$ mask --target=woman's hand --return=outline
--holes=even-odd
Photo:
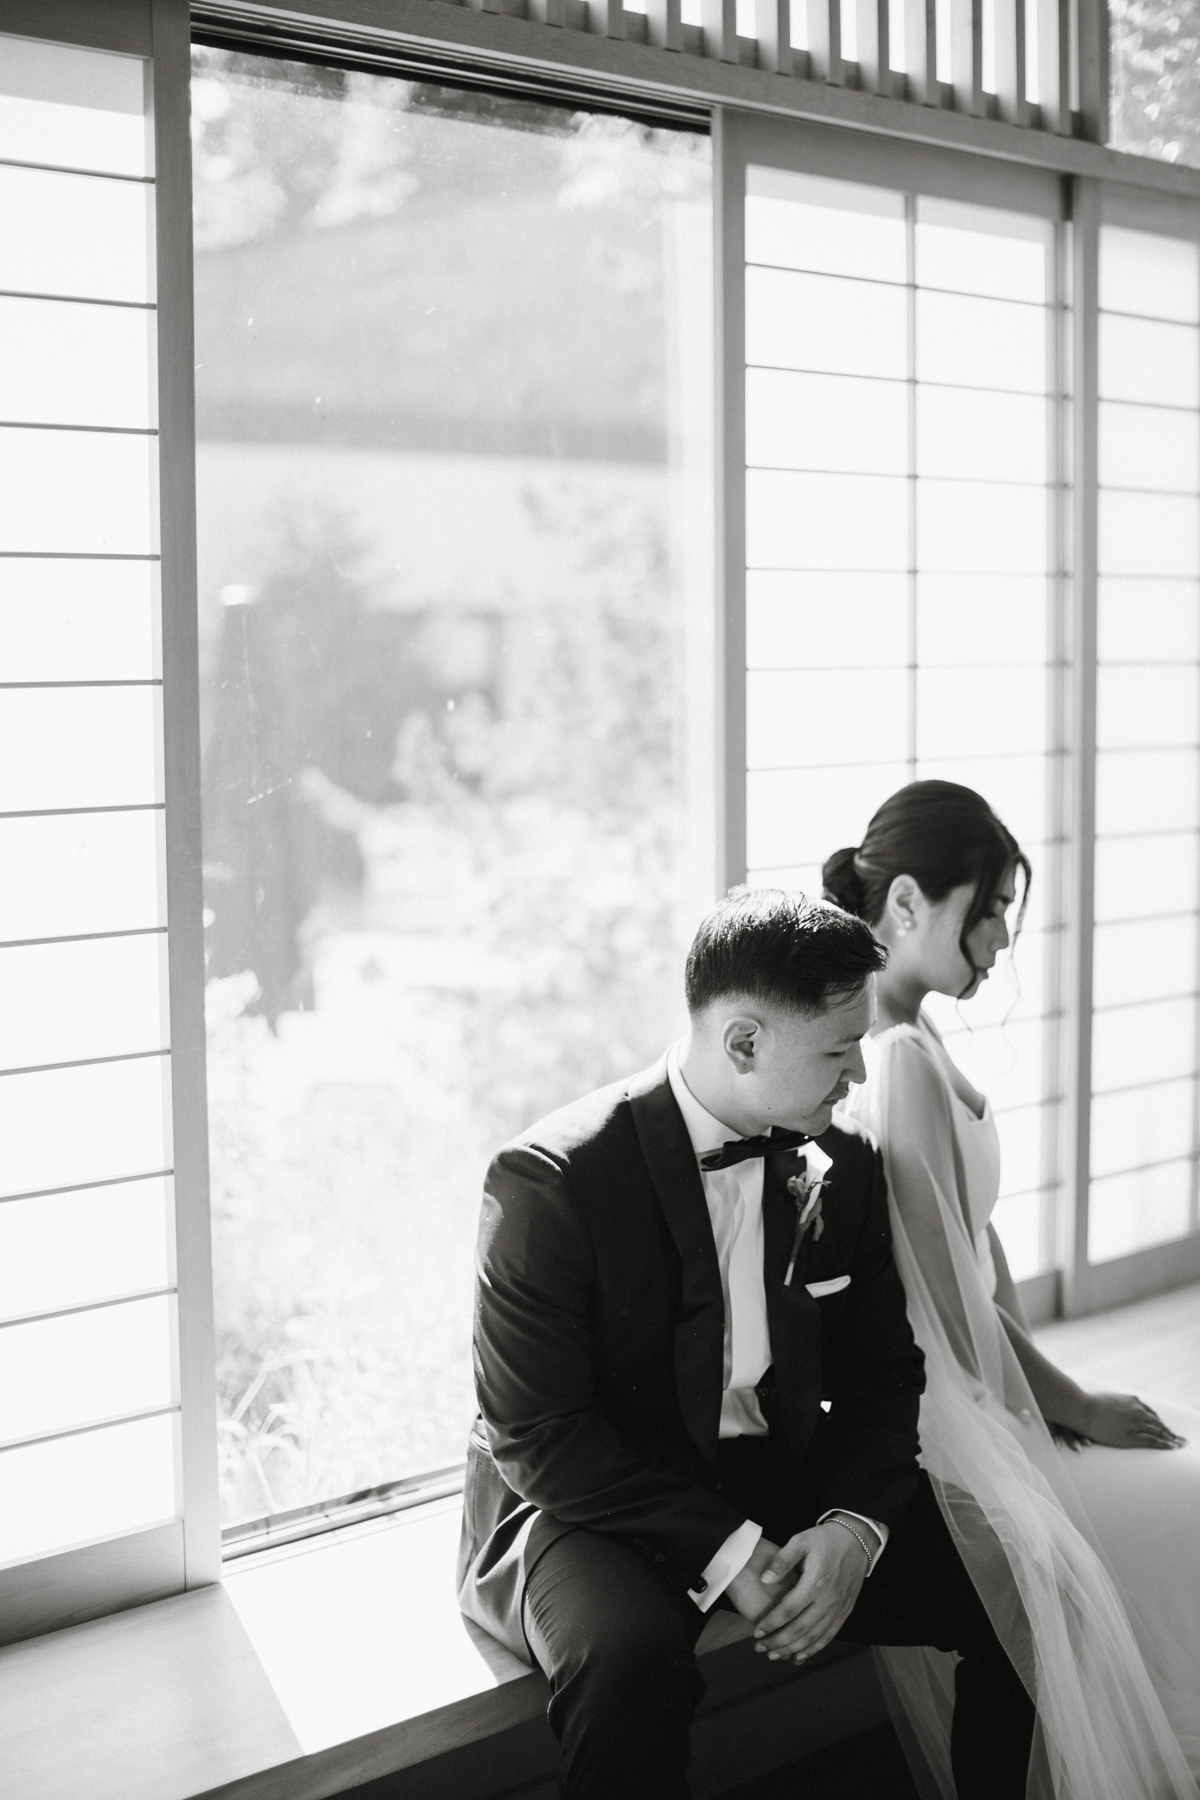
[[[1109,1393],[1088,1396],[1087,1417],[1081,1434],[1095,1443],[1118,1448],[1144,1448],[1171,1449],[1181,1447],[1186,1441],[1171,1430],[1151,1408],[1135,1396]]]

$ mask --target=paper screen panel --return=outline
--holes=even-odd
[[[167,1004],[167,948],[164,934],[149,934],[0,948],[0,1071],[142,1053],[166,1048],[169,1040]]]
[[[161,639],[156,565],[147,561],[100,561],[6,557],[0,604],[0,664],[8,681],[29,683],[151,680],[161,678]]]
[[[5,37],[0,58],[0,160],[133,177],[150,175],[150,134],[147,127],[145,87],[146,64],[139,58],[16,37]]]
[[[169,1059],[163,1055],[0,1077],[0,1140],[5,1147],[0,1184],[0,1196],[45,1191],[163,1171],[170,1168]]]
[[[0,864],[6,872],[0,887],[0,943],[23,942],[45,938],[159,928],[166,924],[164,820],[161,811],[137,812],[0,818]]]
[[[0,1320],[82,1305],[122,1294],[168,1287],[174,1284],[172,1245],[173,1182],[169,1177],[157,1177],[9,1202],[0,1205]]]
[[[9,1565],[77,1544],[143,1528],[176,1516],[176,1418],[164,1415],[0,1453],[0,1553]]]

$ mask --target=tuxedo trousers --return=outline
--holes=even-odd
[[[552,1544],[535,1566],[526,1585],[523,1622],[530,1647],[550,1684],[549,1722],[561,1746],[560,1789],[563,1800],[687,1800],[690,1723],[705,1687],[693,1651],[706,1619],[689,1597],[670,1584],[649,1556],[606,1535],[578,1528]],[[881,1645],[927,1645],[958,1653],[951,1755],[959,1800],[1024,1800],[1034,1721],[1034,1706],[995,1634],[950,1536],[928,1479],[922,1471],[915,1498],[891,1527],[889,1541],[838,1636],[845,1641]],[[742,1438],[722,1442],[718,1464],[722,1488],[778,1544],[815,1522],[802,1471],[776,1439]],[[792,1704],[805,1705],[803,1684],[794,1687]]]

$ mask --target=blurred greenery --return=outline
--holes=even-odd
[[[1120,149],[1200,167],[1200,0],[1110,0],[1112,87],[1111,142]]]

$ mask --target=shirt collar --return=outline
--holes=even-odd
[[[667,1057],[667,1074],[672,1093],[683,1117],[696,1157],[720,1148],[728,1141],[745,1136],[728,1127],[708,1111],[696,1098],[688,1087],[682,1074],[679,1058],[679,1042],[670,1047]]]

